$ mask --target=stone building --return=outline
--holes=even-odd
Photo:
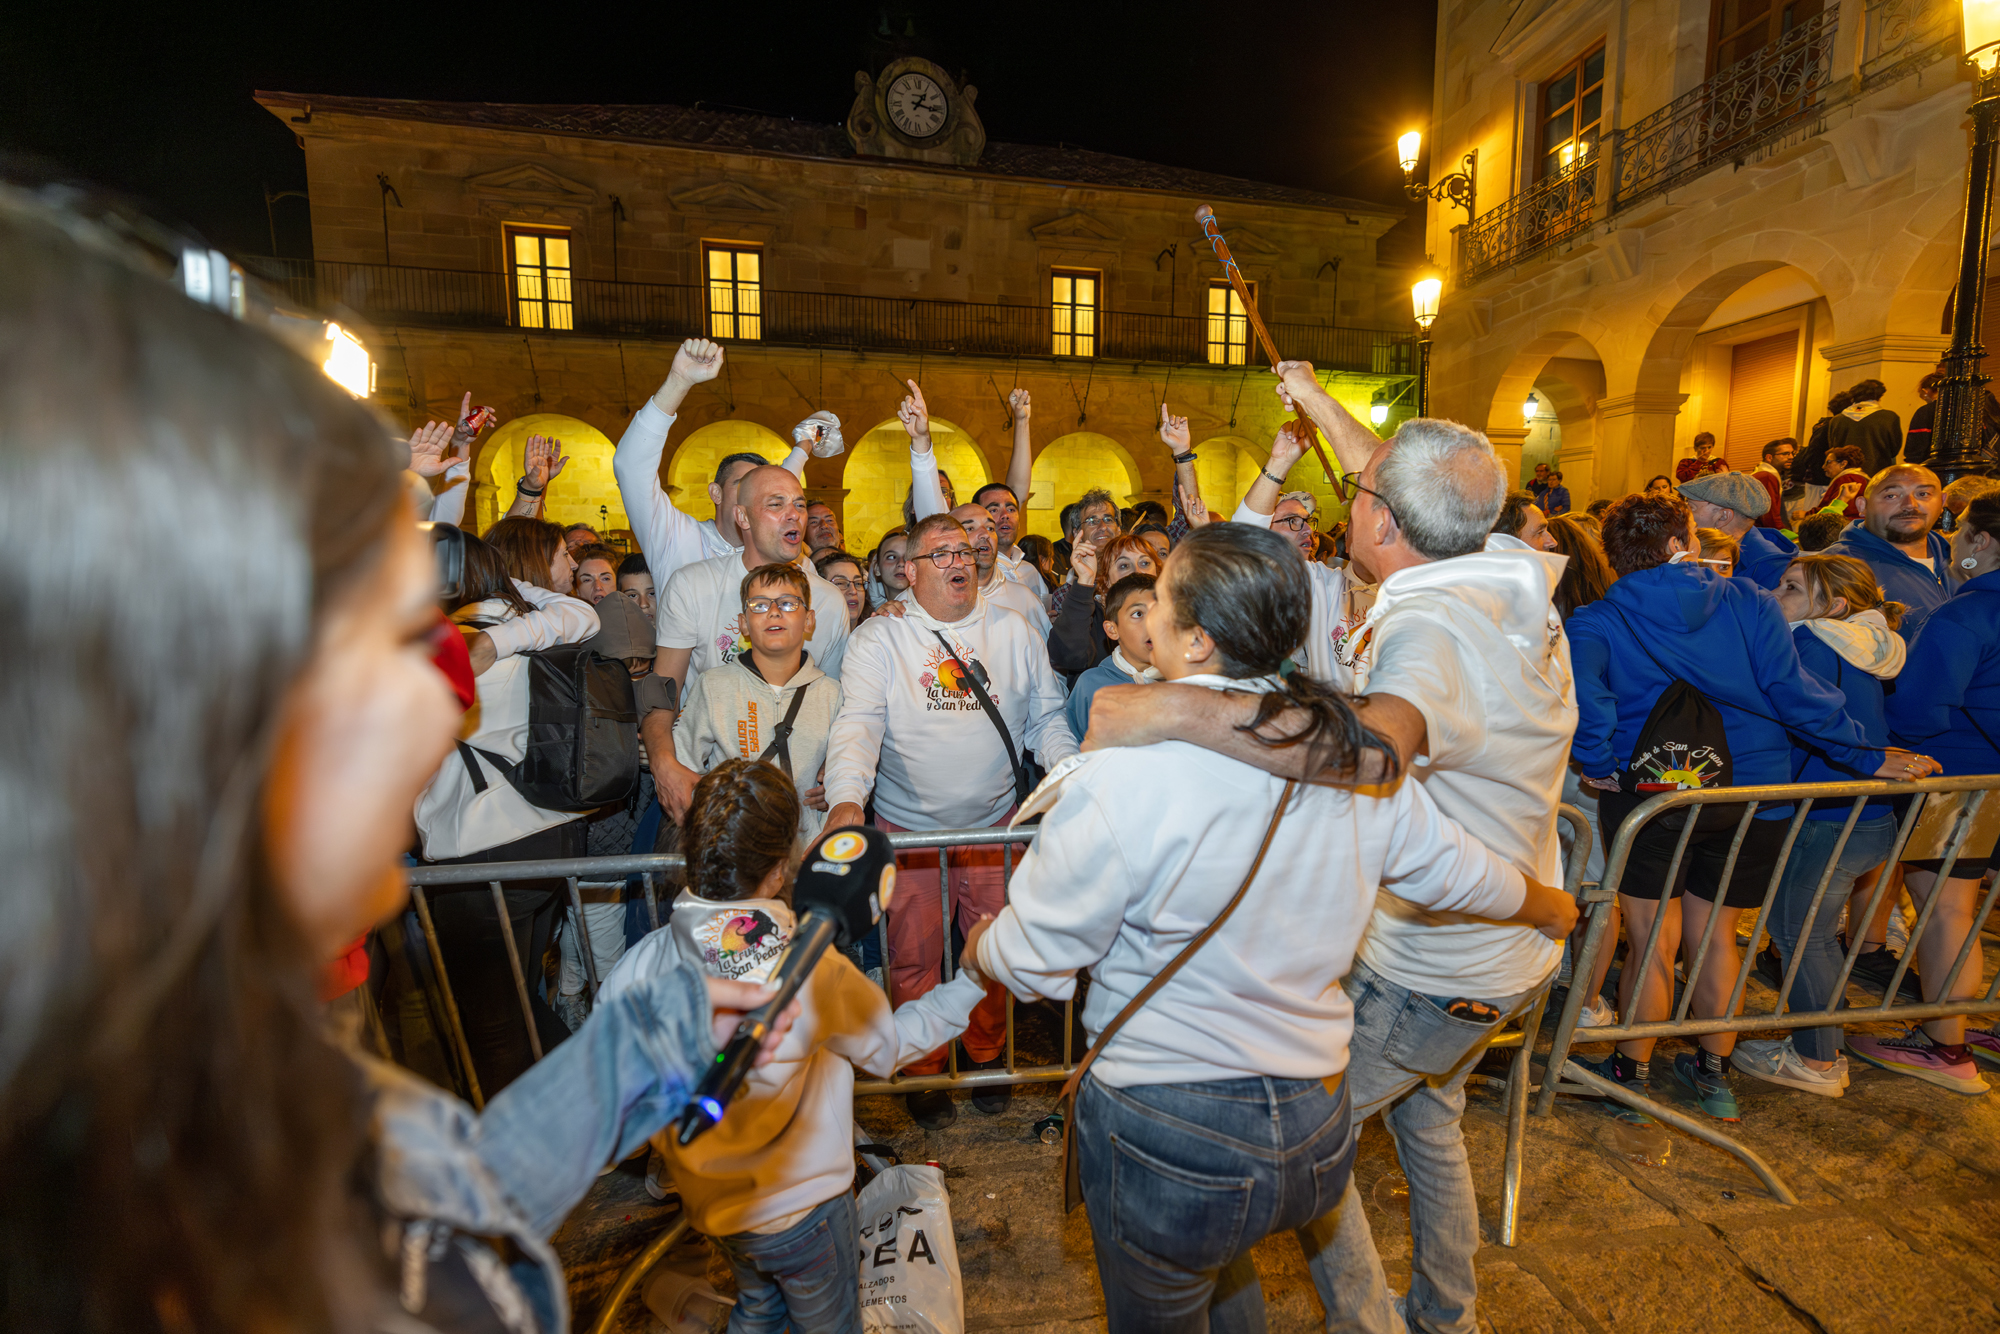
[[[1774,437],[1805,439],[1831,394],[1865,378],[1881,379],[1904,422],[1919,403],[1914,386],[1942,354],[1960,239],[1968,148],[1969,67],[1960,60],[1957,5],[1930,0],[1451,0],[1441,3],[1433,124],[1426,135],[1431,176],[1462,170],[1473,179],[1475,208],[1430,204],[1428,250],[1447,277],[1431,362],[1437,411],[1481,425],[1509,450],[1526,444],[1520,467],[1555,458],[1580,508],[1592,496],[1620,496],[1687,454],[1697,431],[1713,431],[1732,465],[1748,470]]]
[[[557,436],[574,459],[551,492],[550,517],[625,527],[609,463],[613,440],[661,379],[681,338],[704,333],[727,342],[727,373],[691,396],[670,442],[662,478],[681,507],[707,518],[706,484],[719,457],[743,448],[781,456],[797,420],[822,407],[842,418],[849,451],[808,465],[807,490],[842,512],[850,546],[865,552],[899,517],[908,482],[906,439],[893,414],[908,378],[924,386],[944,465],[962,495],[1004,473],[1012,438],[1005,397],[1017,383],[1032,391],[1036,465],[1027,528],[1056,537],[1058,509],[1090,486],[1171,503],[1171,461],[1155,435],[1161,400],[1192,419],[1207,503],[1226,514],[1254,476],[1282,415],[1246,321],[1192,215],[1198,203],[1213,204],[1282,354],[1310,359],[1358,416],[1388,404],[1385,432],[1413,411],[1406,271],[1381,268],[1376,245],[1401,209],[1079,150],[987,142],[974,98],[931,62],[907,57],[861,75],[844,126],[683,107],[454,104],[264,92],[258,101],[295,132],[306,157],[315,260],[249,262],[300,297],[358,318],[381,366],[376,399],[408,421],[453,413],[464,390],[502,415],[475,462],[474,517],[482,526],[509,504],[529,434]],[[1310,456],[1290,480],[1333,498]]]

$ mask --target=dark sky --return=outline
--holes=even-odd
[[[17,5],[0,31],[0,148],[46,156],[80,174],[131,193],[234,253],[270,250],[263,191],[303,188],[303,158],[286,129],[251,100],[252,89],[473,101],[711,103],[835,124],[846,117],[855,69],[881,61],[883,16],[899,36],[913,19],[923,53],[975,83],[989,140],[1082,147],[1390,203],[1403,203],[1391,144],[1397,132],[1428,122],[1436,10],[1421,0],[1228,3],[958,3],[676,4],[636,6],[552,2],[533,6],[159,5],[128,12],[77,0]],[[280,251],[306,253],[305,207],[290,199],[275,206]]]

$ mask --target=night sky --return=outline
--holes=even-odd
[[[991,141],[1069,145],[1402,205],[1393,136],[1429,120],[1436,11],[1427,3],[1147,3],[869,4],[830,0],[815,4],[449,6],[283,5],[163,5],[130,12],[46,2],[14,7],[0,33],[0,149],[43,156],[78,174],[128,192],[232,253],[270,252],[264,191],[304,188],[303,157],[285,127],[251,100],[252,89],[466,101],[697,103],[839,124],[851,105],[853,72],[903,52],[926,55],[979,87],[978,108]],[[274,205],[279,252],[308,254],[306,207],[295,198]]]

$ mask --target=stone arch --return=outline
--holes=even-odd
[[[1035,456],[1025,531],[1058,541],[1062,536],[1059,519],[1062,508],[1093,488],[1104,488],[1122,508],[1142,494],[1141,472],[1135,458],[1116,440],[1094,432],[1078,431],[1054,439]]]
[[[554,437],[570,459],[551,485],[543,507],[543,517],[562,524],[585,523],[603,533],[630,528],[611,465],[615,446],[603,432],[576,417],[554,413],[538,413],[514,418],[490,434],[480,446],[473,471],[472,520],[482,533],[514,504],[518,481],[525,469],[526,443],[532,434]]]
[[[1808,279],[1839,319],[1843,302],[1856,288],[1855,278],[1845,259],[1823,241],[1797,233],[1763,233],[1735,238],[1717,247],[1664,285],[1664,292],[1647,313],[1654,326],[1637,366],[1632,387],[1640,395],[1678,394],[1682,371],[1698,330],[1725,299],[1752,279],[1789,265]]]
[[[674,451],[665,470],[668,495],[678,509],[698,520],[715,518],[715,505],[707,493],[721,460],[734,452],[756,453],[773,463],[783,462],[793,448],[791,440],[756,422],[732,419],[709,423],[689,433]]]
[[[1197,478],[1201,489],[1203,502],[1214,519],[1228,519],[1240,505],[1244,495],[1253,483],[1267,455],[1261,457],[1252,443],[1244,437],[1225,435],[1211,438],[1195,444]]]
[[[1610,330],[1595,318],[1576,311],[1551,312],[1542,322],[1542,331],[1518,346],[1498,380],[1487,406],[1486,433],[1505,463],[1510,483],[1516,483],[1523,470],[1521,445],[1530,433],[1521,409],[1530,391],[1535,392],[1553,411],[1566,485],[1579,509],[1597,483],[1598,403],[1604,397],[1607,372],[1601,350],[1609,340]]]
[[[903,524],[903,505],[910,488],[909,437],[898,419],[892,417],[876,425],[852,443],[843,458],[841,478],[845,493],[842,509],[842,530],[850,550],[866,553],[878,545],[883,534]],[[933,416],[929,419],[933,446],[941,471],[949,478],[958,501],[969,501],[973,491],[993,478],[983,451],[969,433],[952,422]]]

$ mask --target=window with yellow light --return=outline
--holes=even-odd
[[[706,248],[708,295],[709,333],[711,337],[752,341],[762,337],[761,272],[761,250],[753,246],[709,244]]]
[[[520,327],[568,330],[574,328],[571,271],[570,236],[568,229],[508,225],[505,229],[511,265],[516,325]]]
[[[1207,361],[1211,364],[1241,365],[1246,363],[1248,355],[1249,323],[1245,304],[1231,282],[1213,281],[1209,284],[1206,329]],[[1254,285],[1249,285],[1253,302],[1255,298]]]
[[[1094,356],[1096,349],[1096,318],[1101,275],[1094,271],[1056,269],[1053,273],[1053,354],[1061,356]]]

